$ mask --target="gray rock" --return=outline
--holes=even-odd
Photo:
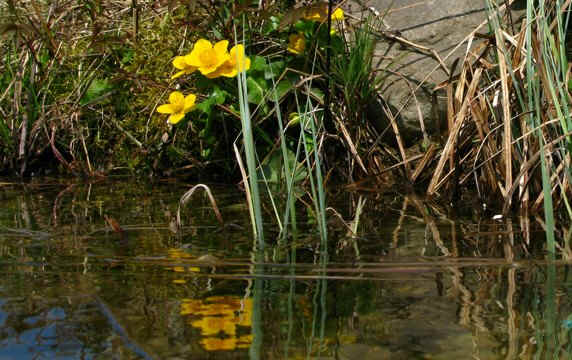
[[[462,45],[447,58],[445,58],[465,37],[487,18],[487,10],[485,0],[372,0],[368,1],[360,1],[361,6],[372,7],[380,13],[386,31],[425,47],[433,49],[442,59],[449,70],[456,58],[463,59],[467,50],[467,44]],[[433,87],[449,77],[435,57],[411,47],[396,42],[380,41],[377,46],[377,55],[384,58],[379,64],[380,68],[387,67],[403,76],[390,75],[384,85],[381,94],[384,99],[394,109],[400,110],[398,121],[405,134],[405,140],[411,142],[411,137],[420,136],[419,112],[421,114],[428,132],[435,132],[440,126],[435,114],[441,113],[442,121],[446,107],[444,93],[433,95]],[[356,4],[351,4],[350,12],[359,11]],[[416,99],[411,96],[411,87],[416,88],[421,85],[415,92]],[[369,108],[370,115],[375,116],[375,111],[382,111]],[[481,28],[481,32],[488,31],[486,25]],[[396,59],[391,66],[388,58]],[[471,45],[475,46],[479,40],[475,39]]]

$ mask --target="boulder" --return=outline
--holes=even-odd
[[[449,78],[444,66],[450,71],[454,61],[458,58],[462,61],[467,50],[467,42],[452,51],[460,42],[487,18],[487,8],[485,0],[369,0],[350,4],[350,13],[377,14],[382,21],[382,30],[391,36],[395,36],[432,50],[442,59],[444,68],[431,52],[397,41],[380,41],[377,46],[377,55],[380,60],[379,67],[390,69],[400,75],[389,75],[381,90],[381,96],[394,109],[399,111],[398,121],[406,136],[405,140],[411,144],[411,137],[421,137],[419,116],[422,117],[428,132],[433,133],[440,128],[439,122],[444,120],[446,106],[444,92],[433,94],[434,86]],[[479,32],[485,33],[489,30],[485,24]],[[411,88],[416,88],[415,97],[411,97]],[[375,112],[380,110],[370,110],[370,116],[376,116]],[[480,40],[474,39],[472,46],[476,45]],[[519,14],[512,14],[515,19]]]

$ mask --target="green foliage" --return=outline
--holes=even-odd
[[[344,105],[348,108],[347,114],[351,117],[349,120],[358,122],[361,121],[366,106],[374,102],[377,96],[377,90],[382,80],[373,70],[373,63],[375,47],[377,39],[373,32],[381,25],[375,20],[368,18],[363,24],[352,33],[351,38],[346,44],[333,46],[334,54],[332,62],[332,75],[341,97],[344,101]]]
[[[172,4],[168,11],[160,11],[162,4],[138,3],[139,23],[135,24],[130,2],[83,1],[72,7],[52,8],[46,4],[25,0],[0,6],[14,24],[0,42],[3,51],[0,76],[0,85],[9,91],[0,102],[0,108],[16,122],[0,121],[0,151],[4,170],[14,171],[22,133],[23,112],[27,112],[29,135],[35,141],[26,143],[29,165],[27,171],[48,166],[55,162],[34,160],[38,154],[57,160],[58,169],[89,176],[122,172],[168,173],[191,164],[217,167],[221,176],[238,176],[231,144],[241,133],[238,104],[239,95],[235,79],[222,78],[208,79],[196,73],[174,80],[169,79],[173,72],[172,62],[175,56],[188,54],[197,39],[204,38],[214,42],[223,39],[235,39],[233,26],[243,39],[247,54],[252,61],[247,80],[255,146],[261,159],[272,158],[277,140],[281,134],[276,122],[275,95],[285,116],[298,110],[296,94],[308,95],[313,108],[324,103],[325,77],[307,81],[322,65],[329,34],[323,23],[301,18],[284,22],[288,4],[279,2],[260,12],[257,2],[246,2],[238,6],[230,2]],[[154,110],[175,90],[197,94],[197,108],[175,126],[167,125],[165,117]],[[288,131],[286,145],[289,156],[299,156],[299,138],[313,151],[312,139],[298,127],[291,126],[283,131]],[[288,36],[294,32],[302,32],[308,43],[304,53],[297,55],[287,51]],[[343,36],[332,34],[332,45],[340,55],[344,50]],[[46,19],[48,14],[59,21],[29,26],[36,19]],[[269,177],[278,179],[280,172],[276,171]],[[302,159],[295,159],[290,165],[294,167]],[[49,144],[53,132],[54,146]],[[24,65],[20,59],[28,59]]]
[[[109,80],[105,78],[101,79],[96,78],[92,81],[80,102],[83,105],[85,105],[97,102],[102,98],[109,94],[113,91],[114,87]]]

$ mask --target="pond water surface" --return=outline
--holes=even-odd
[[[182,227],[177,227],[176,216],[180,198],[192,185],[176,182],[139,183],[127,180],[75,185],[46,181],[27,184],[0,182],[0,359],[462,359],[570,359],[572,355],[572,285],[569,261],[547,257],[541,220],[520,218],[493,220],[493,215],[481,211],[468,217],[449,213],[415,196],[371,194],[360,198],[366,201],[355,234],[350,230],[360,196],[354,193],[332,198],[328,215],[328,252],[322,252],[311,209],[299,201],[297,235],[280,240],[271,205],[266,206],[266,246],[264,251],[253,251],[252,230],[242,192],[234,185],[211,187],[225,223],[219,225],[205,195],[197,192],[181,210]]]

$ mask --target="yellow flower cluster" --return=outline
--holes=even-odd
[[[209,41],[205,39],[199,39],[195,44],[191,52],[184,56],[177,56],[173,61],[173,66],[180,71],[173,75],[172,79],[194,72],[198,69],[201,74],[210,78],[215,78],[220,76],[229,77],[235,77],[241,71],[249,70],[250,66],[250,59],[245,56],[244,46],[240,44],[234,46],[228,51],[229,40],[223,40],[213,44]]]
[[[328,3],[322,2],[317,4],[307,7],[304,14],[304,19],[309,20],[322,22],[327,20],[328,8]],[[344,20],[344,11],[340,8],[338,8],[333,11],[331,18],[334,21],[340,21]]]
[[[320,3],[308,7],[304,10],[304,14],[303,18],[307,20],[320,22],[324,22],[327,18],[328,10],[328,3]],[[306,41],[303,33],[298,33],[296,34],[291,34],[289,37],[289,43],[287,49],[290,52],[294,54],[299,54],[303,53],[306,45]],[[336,8],[333,12],[331,17],[332,21],[344,21],[344,11],[340,8]],[[332,28],[331,32],[334,34],[336,29]]]
[[[187,55],[175,57],[172,63],[175,68],[179,71],[172,76],[172,79],[185,75],[191,74],[197,70],[203,75],[209,78],[224,77],[235,77],[240,71],[246,71],[250,69],[250,59],[245,56],[244,46],[240,44],[236,45],[228,50],[229,40],[223,40],[213,44],[209,41],[205,39],[199,39],[194,45],[192,51]],[[191,110],[195,105],[196,96],[192,94],[185,96],[181,93],[176,91],[169,96],[169,104],[162,105],[157,108],[158,113],[162,113],[171,114],[168,121],[172,124],[175,124],[184,118],[185,114]]]
[[[237,326],[246,327],[251,327],[252,307],[252,298],[242,299],[236,296],[213,296],[203,300],[189,299],[183,299],[180,312],[181,315],[200,316],[200,320],[190,320],[191,326],[201,329],[201,334],[203,337],[200,341],[206,351],[220,350],[233,350],[237,348],[248,348],[252,342],[252,334],[247,334],[237,337]],[[222,333],[225,338],[219,338]]]

